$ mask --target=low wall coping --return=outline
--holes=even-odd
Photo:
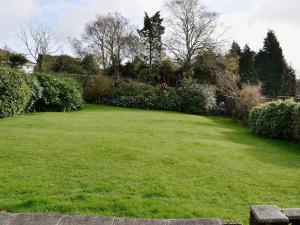
[[[228,221],[217,219],[188,219],[184,220],[172,219],[137,219],[127,218],[107,217],[85,216],[74,216],[60,215],[38,214],[32,214],[14,213],[0,212],[0,225],[242,225],[237,222]]]

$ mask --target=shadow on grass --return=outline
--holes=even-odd
[[[300,145],[299,145],[282,140],[278,140],[259,136],[255,134],[247,127],[242,125],[237,122],[230,119],[223,118],[217,117],[209,117],[209,120],[214,123],[219,127],[225,130],[220,132],[224,137],[226,139],[234,143],[245,146],[247,147],[240,150],[246,151],[246,153],[265,163],[269,163],[274,164],[288,168],[300,169]]]

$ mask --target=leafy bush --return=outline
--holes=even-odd
[[[295,131],[294,122],[294,115],[296,107],[299,104],[292,100],[288,100],[284,101],[280,99],[279,101],[275,101],[263,104],[255,107],[250,111],[249,120],[249,125],[253,132],[260,135],[269,137],[274,138],[289,139],[293,139]]]
[[[176,88],[166,87],[163,86],[165,85],[160,85],[162,86],[157,86],[155,89],[155,107],[156,109],[165,110],[176,111],[180,111],[181,98],[179,96]]]
[[[138,75],[138,81],[141,82],[150,84],[154,85],[158,83],[159,83],[160,79],[160,73],[159,68],[155,67],[151,68],[146,68],[140,71]]]
[[[179,95],[181,98],[181,108],[183,112],[186,112],[194,114],[207,114],[211,112],[215,109],[217,105],[215,89],[213,86],[211,86],[199,84],[194,80],[190,79],[185,79],[181,84],[178,91]]]
[[[113,92],[112,100],[108,101],[112,104],[117,106],[128,107],[146,109],[154,109],[155,107],[154,101],[155,99],[155,93],[154,88],[153,86],[142,83],[135,82],[129,81],[130,82],[122,81],[118,83],[117,83],[116,87]]]
[[[41,99],[42,95],[43,89],[40,84],[40,83],[35,76],[26,76],[26,81],[27,85],[31,88],[30,98],[26,106],[25,112],[32,112],[36,111],[36,103]]]
[[[31,89],[28,85],[25,80],[25,75],[21,72],[17,70],[6,68],[0,68],[0,118],[3,118],[19,114],[24,112],[28,103],[30,99]]]
[[[36,106],[38,111],[64,111],[79,110],[82,106],[83,102],[81,90],[77,83],[74,80],[66,78],[60,78],[55,76],[44,74],[35,74],[34,76],[37,78],[43,88],[42,97],[37,101]]]
[[[78,59],[74,58],[70,56],[64,55],[60,55],[62,56],[57,56],[51,70],[52,71],[56,73],[61,73],[80,74],[84,74],[84,71],[82,67],[81,66],[81,61]]]
[[[194,81],[184,81],[180,87],[181,88],[171,88],[164,84],[156,87],[142,83],[130,81],[119,81],[113,91],[112,97],[104,102],[117,106],[146,109],[154,109],[180,111],[196,114],[207,114],[212,112],[217,107],[214,87],[198,84]]]

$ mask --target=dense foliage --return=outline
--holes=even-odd
[[[27,83],[23,73],[19,71],[8,68],[0,68],[0,118],[4,118],[25,112],[27,106],[30,101],[31,89]]]
[[[187,79],[183,80],[179,88],[178,92],[181,99],[181,109],[183,112],[187,112],[195,114],[207,114],[211,112],[215,109],[217,105],[216,98],[215,88],[211,86],[198,84],[195,80]]]
[[[30,98],[27,104],[26,108],[26,112],[30,112],[37,111],[36,107],[36,103],[42,98],[43,91],[43,87],[41,86],[39,81],[38,80],[35,76],[26,76],[25,78],[27,83],[31,89]]]
[[[50,73],[71,74],[91,74],[96,75],[99,71],[97,64],[93,56],[88,54],[82,59],[76,58],[66,55],[55,56],[45,55],[39,55],[36,71],[44,73]]]
[[[35,74],[35,76],[40,83],[43,89],[42,96],[36,103],[36,107],[38,111],[68,111],[77,110],[81,109],[83,102],[80,86],[79,88],[78,84],[74,80],[66,78],[61,78],[50,75],[44,74]]]
[[[155,86],[133,81],[121,81],[116,83],[116,87],[113,90],[111,98],[107,98],[104,102],[117,106],[146,109],[156,109],[165,110],[180,111],[195,114],[207,114],[211,113],[215,110],[217,105],[216,98],[215,88],[211,86],[198,84],[195,80],[184,80],[178,88],[169,87],[164,84]]]
[[[297,118],[297,131],[299,128],[298,118],[299,116],[299,104],[292,100],[288,100],[284,101],[280,99],[279,101],[275,101],[263,104],[253,108],[250,113],[249,120],[249,124],[251,129],[257,134],[273,138],[289,139],[290,140],[294,139],[295,135],[295,118]]]

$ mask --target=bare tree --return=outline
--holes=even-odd
[[[88,49],[83,45],[83,42],[75,38],[74,39],[70,39],[70,43],[73,50],[73,51],[77,57],[79,57],[82,61],[89,53]]]
[[[19,29],[18,36],[24,45],[26,50],[31,57],[37,62],[40,55],[53,54],[59,50],[63,46],[59,45],[59,41],[58,34],[54,25],[54,24],[49,23],[38,20],[28,25],[21,24]]]
[[[89,23],[86,26],[84,37],[84,39],[88,41],[91,50],[95,55],[96,53],[101,60],[101,63],[104,70],[111,66],[112,66],[116,75],[120,75],[119,74],[120,65],[126,57],[126,46],[129,42],[129,38],[133,33],[127,19],[117,12],[113,14],[109,14],[105,16],[97,16],[96,20]]]
[[[189,76],[191,76],[192,70],[192,65],[197,55],[209,49],[216,47],[219,35],[217,34],[218,20],[217,14],[206,10],[205,6],[198,0],[169,0],[166,5],[170,13],[169,25],[170,35],[167,46],[169,50],[176,58],[180,64],[186,68]]]

